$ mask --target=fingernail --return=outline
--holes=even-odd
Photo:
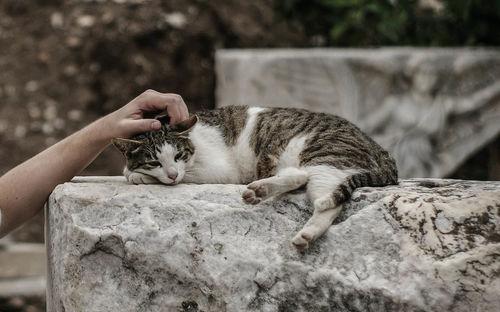
[[[159,130],[161,127],[161,123],[158,121],[154,121],[153,123],[152,121],[151,128],[154,130]]]

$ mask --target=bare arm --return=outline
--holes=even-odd
[[[143,119],[143,111],[150,111],[167,110],[172,124],[188,118],[188,111],[181,97],[174,94],[165,94],[154,91],[148,90],[118,110],[98,120],[33,157],[8,172],[0,178],[0,205],[1,213],[0,238],[32,217],[42,208],[49,195],[58,184],[66,182],[81,171],[96,158],[101,151],[110,144],[110,140],[115,137],[127,138],[137,133],[159,129],[159,122],[151,119]]]

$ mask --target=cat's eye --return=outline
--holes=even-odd
[[[162,166],[160,162],[158,161],[149,161],[147,164],[151,166],[157,167],[161,167]]]
[[[183,154],[180,152],[176,154],[174,158],[175,163],[176,162],[181,158]]]

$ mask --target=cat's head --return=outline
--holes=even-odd
[[[125,176],[129,177],[133,173],[140,173],[154,178],[160,182],[166,184],[178,184],[184,177],[186,168],[192,164],[195,150],[193,144],[189,138],[189,134],[198,120],[197,116],[193,116],[188,119],[174,125],[169,125],[167,120],[160,119],[162,126],[160,130],[150,132],[135,136],[131,139],[126,139],[116,138],[112,141],[115,147],[119,149],[126,158],[127,162],[124,171]]]

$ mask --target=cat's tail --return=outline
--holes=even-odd
[[[333,191],[332,197],[335,206],[337,206],[348,200],[355,189],[359,187],[370,186],[381,186],[397,184],[398,182],[398,177],[395,163],[389,164],[389,166],[381,166],[380,168],[369,170],[365,170],[346,177]],[[392,158],[388,160],[394,162]]]

